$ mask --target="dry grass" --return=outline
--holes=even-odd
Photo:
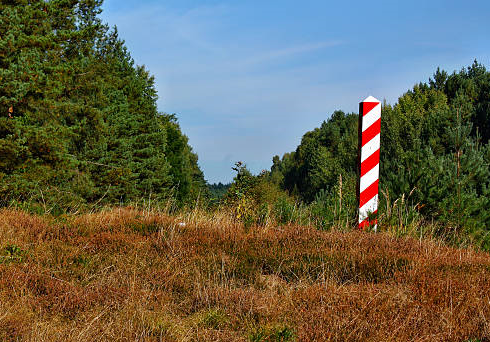
[[[313,228],[294,226],[244,229],[224,215],[210,219],[194,213],[179,217],[128,209],[61,218],[39,217],[12,210],[0,210],[0,340],[61,341],[135,340],[150,341],[467,341],[490,341],[490,255],[469,249],[453,249],[435,241],[393,237],[388,234],[376,234],[357,232],[320,232]]]

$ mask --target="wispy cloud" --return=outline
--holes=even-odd
[[[112,13],[107,19],[117,23],[124,38],[138,63],[147,65],[156,76],[157,85],[161,98],[159,102],[161,110],[178,113],[182,125],[199,155],[202,165],[211,169],[217,161],[222,164],[232,159],[247,161],[251,167],[262,169],[267,167],[273,155],[294,149],[304,131],[312,128],[325,117],[327,99],[320,94],[334,90],[326,85],[308,84],[313,76],[329,68],[324,65],[287,65],[296,60],[333,49],[344,44],[341,40],[325,40],[305,42],[273,41],[267,37],[247,39],[247,32],[240,32],[240,39],[254,43],[242,44],[232,39],[225,41],[220,40],[221,33],[227,30],[226,17],[232,14],[233,8],[226,5],[198,7],[185,11],[169,10],[158,3],[139,7],[130,13]],[[289,125],[300,112],[303,117],[303,122],[294,126]],[[273,72],[270,66],[286,64]],[[209,175],[213,182],[218,175]],[[151,41],[151,47],[141,47]]]
[[[335,47],[343,44],[341,40],[337,41],[331,41],[315,42],[311,43],[294,45],[295,46],[288,46],[277,49],[261,51],[254,53],[252,51],[250,55],[243,59],[237,61],[233,64],[238,67],[243,67],[256,65],[260,64],[267,63],[289,58],[327,48]]]
[[[298,3],[291,1],[280,2],[280,8],[273,2],[228,2],[224,5],[212,0],[170,0],[163,2],[156,0],[105,0],[106,11],[103,18],[111,24],[117,24],[137,64],[145,64],[155,77],[160,97],[159,110],[177,113],[183,129],[200,158],[206,176],[210,181],[231,180],[232,172],[226,164],[231,160],[243,160],[258,171],[269,166],[271,157],[295,149],[305,131],[315,128],[335,110],[355,111],[359,100],[369,95],[387,99],[391,103],[415,83],[427,79],[438,65],[451,71],[472,62],[475,57],[484,61],[489,52],[484,28],[488,28],[487,9],[478,11],[478,19],[471,11],[471,25],[453,26],[470,7],[455,11],[438,15],[437,5],[421,0],[408,3],[373,4],[329,3],[319,0]],[[429,6],[426,12],[410,10],[421,6]],[[372,25],[365,25],[368,16]],[[479,24],[483,29],[474,30]]]

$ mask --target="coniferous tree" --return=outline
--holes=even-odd
[[[420,83],[401,96],[395,105],[382,104],[380,183],[381,191],[392,200],[410,197],[413,207],[426,217],[440,222],[457,233],[468,232],[488,237],[490,206],[489,128],[490,118],[490,73],[480,64],[475,61],[470,67],[451,74],[438,69],[428,83]],[[334,203],[336,177],[340,174],[347,179],[356,179],[357,114],[344,114],[336,111],[321,127],[306,133],[296,151],[274,159],[271,171],[271,181],[279,184],[291,194],[296,195],[309,202],[315,199]]]
[[[158,112],[156,104],[157,96],[153,78],[146,69],[135,65],[116,29],[111,31],[99,21],[102,0],[41,0],[25,1],[19,0],[0,3],[0,82],[0,130],[0,193],[5,204],[12,200],[23,202],[42,203],[44,208],[77,209],[85,203],[126,203],[144,198],[163,199],[171,195],[177,189],[180,202],[187,201],[206,189],[204,178],[197,164],[197,157],[191,150],[176,121],[165,120]],[[180,159],[181,163],[168,161]]]

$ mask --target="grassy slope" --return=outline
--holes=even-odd
[[[0,340],[77,341],[113,340],[216,341],[351,341],[445,341],[490,340],[490,255],[466,249],[460,251],[434,242],[392,238],[388,235],[356,232],[322,232],[306,227],[258,228],[247,231],[223,217],[208,219],[190,215],[185,227],[179,226],[180,218],[121,209],[108,212],[54,220],[11,210],[0,210]]]

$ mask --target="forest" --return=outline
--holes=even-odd
[[[386,219],[397,200],[399,205],[404,205],[404,217],[440,224],[444,232],[477,236],[486,248],[490,247],[488,240],[490,225],[490,74],[482,64],[474,61],[472,65],[450,74],[438,68],[427,83],[419,83],[402,95],[394,105],[382,104],[380,167],[380,177],[381,209]],[[296,150],[281,157],[275,155],[272,167],[267,179],[306,203],[339,202],[339,190],[343,187],[344,215],[355,216],[356,204],[357,146],[358,114],[336,111],[318,128],[305,134]],[[327,210],[326,216],[333,215],[332,210]]]
[[[490,341],[490,78],[490,71],[478,60],[452,73],[439,69],[401,95],[395,104],[382,103],[378,231],[357,229],[357,177],[358,113],[325,113],[326,120],[304,135],[296,150],[272,158],[272,168],[253,175],[243,160],[229,166],[236,174],[231,184],[208,184],[176,115],[158,111],[155,80],[148,69],[135,63],[116,27],[111,28],[100,20],[102,0],[0,0],[0,341],[229,341],[252,342],[335,341]]]
[[[380,220],[382,229],[394,229],[397,234],[428,235],[459,243],[469,243],[489,250],[490,243],[490,74],[482,64],[475,60],[470,66],[450,74],[438,68],[428,82],[421,82],[400,96],[396,105],[382,103],[380,167]],[[296,150],[273,158],[271,170],[255,176],[239,161],[234,168],[237,174],[228,192],[224,197],[224,203],[231,203],[242,220],[251,224],[263,224],[270,215],[282,223],[293,221],[305,224],[314,221],[318,228],[327,229],[334,227],[353,228],[356,224],[357,207],[356,189],[357,179],[358,113],[347,113],[337,110],[317,128],[305,134]]]
[[[144,67],[135,65],[116,28],[111,29],[98,18],[102,1],[90,0],[40,1],[1,1],[0,8],[0,104],[2,110],[0,121],[0,196],[3,206],[18,205],[31,209],[62,213],[68,211],[74,212],[106,204],[128,204],[142,199],[158,201],[173,198],[179,206],[196,198],[206,187],[203,175],[197,164],[197,157],[193,152],[174,115],[159,112],[156,105],[157,94],[152,76]]]
[[[177,115],[159,112],[154,78],[145,67],[136,65],[118,32],[100,20],[102,0],[73,0],[45,1],[9,0],[0,4],[0,197],[0,205],[40,213],[60,214],[85,212],[111,206],[132,206],[144,203],[183,211],[196,205],[216,210],[225,210],[248,226],[275,223],[314,223],[319,229],[328,229],[333,226],[354,227],[356,214],[357,130],[358,114],[335,111],[319,127],[305,134],[296,150],[273,158],[271,170],[252,176],[244,160],[230,166],[237,172],[233,183],[208,185],[198,165],[198,156],[194,153],[178,123]],[[439,69],[425,82],[421,82],[400,96],[396,104],[382,104],[380,183],[380,223],[386,227],[397,226],[402,232],[430,225],[432,234],[458,239],[467,238],[484,248],[490,249],[490,74],[483,64],[475,60],[471,65],[450,73]]]

